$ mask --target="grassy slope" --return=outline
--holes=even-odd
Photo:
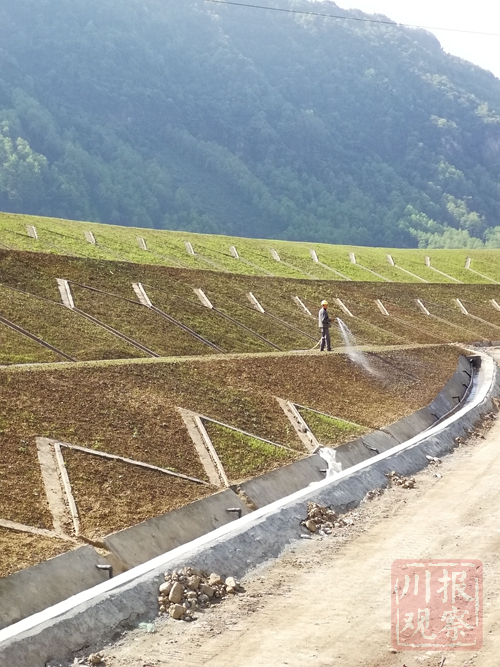
[[[205,427],[211,439],[231,484],[262,474],[279,466],[288,464],[300,457],[298,453],[274,446],[256,438],[245,435],[231,429],[209,421],[205,421]]]
[[[144,353],[62,306],[56,278],[63,277],[70,281],[76,305],[163,356],[213,354],[213,349],[137,302],[132,287],[132,282],[142,282],[155,305],[217,345],[225,352],[268,352],[277,349],[292,350],[313,348],[319,337],[316,316],[320,299],[329,298],[331,316],[344,318],[359,343],[380,344],[437,343],[455,341],[498,340],[500,336],[500,312],[492,307],[491,299],[500,300],[500,285],[415,284],[327,281],[246,276],[212,271],[74,258],[65,256],[0,250],[0,313],[78,360],[144,357]],[[58,360],[55,354],[0,324],[0,363],[46,362]],[[212,310],[202,306],[193,289],[202,288],[216,308]],[[251,290],[267,312],[263,315],[252,307],[246,296]],[[459,297],[472,314],[484,321],[462,315],[455,301]],[[342,299],[355,317],[346,316],[334,300],[335,296]],[[333,346],[342,346],[339,329],[335,325],[331,330]],[[292,299],[298,295],[313,315],[307,316]],[[416,303],[419,297],[433,315],[429,318],[421,313]],[[374,300],[381,299],[392,317],[382,315]],[[242,326],[229,321],[224,314],[236,319]]]
[[[301,407],[297,409],[319,442],[324,445],[331,446],[337,446],[361,436],[368,431],[365,427],[346,421],[313,411],[304,407]]]
[[[489,282],[474,273],[464,269],[465,259],[471,256],[473,269],[500,282],[500,250],[410,250],[338,246],[240,238],[113,226],[109,225],[0,213],[0,247],[92,258],[224,271],[249,275],[273,275],[292,278],[335,279],[335,274],[311,260],[310,247],[315,248],[322,263],[343,273],[353,280],[384,282],[382,279],[349,262],[349,251],[355,252],[358,263],[395,282],[420,282],[387,263],[386,254],[390,253],[398,265],[431,282],[454,282],[425,266],[425,256],[430,255],[433,266],[459,280],[469,283]],[[94,231],[98,246],[89,245],[84,238],[84,230]],[[40,240],[31,239],[26,232],[26,224],[35,224]],[[184,241],[191,241],[198,257],[188,256],[184,245]],[[228,247],[235,244],[243,260],[239,261],[231,256]],[[146,239],[149,251],[140,250],[137,241],[138,236]],[[270,248],[275,248],[283,260],[279,263],[271,257]]]
[[[332,315],[344,318],[361,343],[387,344],[500,338],[500,313],[492,308],[490,299],[500,300],[500,285],[423,284],[387,264],[385,250],[315,245],[321,261],[360,282],[339,281],[334,273],[310,260],[309,244],[265,241],[126,228],[0,214],[0,313],[78,359],[119,359],[145,356],[136,349],[61,306],[56,277],[71,280],[76,305],[163,355],[205,354],[213,351],[146,309],[126,300],[135,299],[130,283],[142,281],[155,304],[228,351],[261,352],[275,349],[261,338],[227,321],[222,315],[201,306],[192,288],[202,288],[220,311],[231,316],[282,349],[309,349],[318,337],[315,315],[321,298],[330,298]],[[371,359],[384,375],[381,383],[363,375],[343,356],[275,357],[146,365],[134,364],[113,367],[12,371],[0,368],[0,478],[5,491],[0,498],[0,516],[42,527],[51,527],[36,456],[34,436],[45,435],[147,461],[201,478],[205,475],[175,407],[182,406],[294,448],[301,447],[292,428],[275,403],[275,395],[376,429],[428,403],[455,369],[457,351],[449,347],[384,354],[397,365],[392,373],[376,358]],[[95,460],[70,453],[66,458],[88,534],[93,536],[139,521],[203,495],[204,489],[152,478]],[[481,278],[463,269],[466,255],[473,257],[473,268],[500,280],[498,251],[431,251],[434,266],[464,281],[481,282]],[[0,324],[0,363],[49,362],[59,360],[56,355]],[[234,479],[284,464],[270,449],[248,460],[244,448],[248,443],[237,442],[236,458],[227,446],[227,434],[213,434],[226,454]],[[425,251],[397,250],[390,252],[400,265],[435,283],[451,282],[424,266]],[[394,281],[408,281],[406,286],[392,285],[349,262],[348,251],[355,251],[359,263]],[[119,493],[123,520],[117,525],[103,501]],[[5,546],[4,553],[17,553],[20,562],[28,562],[23,540]],[[247,301],[246,292],[252,291],[272,316],[256,312]],[[349,319],[331,300],[340,296],[356,316]],[[83,229],[93,229],[100,245],[96,248],[84,241]],[[464,317],[452,300],[458,296],[477,319]],[[126,494],[122,475],[133,476],[137,494]],[[314,315],[310,319],[291,300],[298,294]],[[36,224],[41,241],[26,236],[25,224]],[[373,303],[380,297],[393,317],[384,317]],[[414,299],[421,298],[434,316],[421,315]],[[200,256],[188,257],[183,244],[189,238]],[[146,237],[151,253],[139,249],[135,236]],[[234,260],[227,249],[234,243],[245,261]],[[279,263],[271,259],[269,248],[276,247],[283,261]],[[337,327],[332,328],[333,345],[342,344]],[[419,378],[411,384],[397,366]],[[2,245],[31,252],[2,252]],[[88,287],[106,290],[115,296],[90,291]]]

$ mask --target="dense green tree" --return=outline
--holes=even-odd
[[[200,0],[18,0],[0,5],[0,209],[139,226],[372,245],[438,247],[500,246],[500,82],[492,74],[443,52],[437,40],[426,31],[207,3]],[[329,1],[283,0],[281,6],[362,18],[361,12],[346,12]],[[257,4],[275,6],[275,0],[262,0]]]

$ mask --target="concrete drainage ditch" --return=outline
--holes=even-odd
[[[387,484],[386,472],[394,471],[400,475],[411,475],[429,464],[429,457],[441,457],[457,446],[455,441],[475,425],[484,413],[493,409],[495,398],[500,395],[500,386],[496,364],[491,356],[481,352],[473,374],[462,360],[463,366],[427,410],[436,412],[419,412],[378,434],[375,446],[366,447],[366,438],[345,453],[342,471],[325,479],[319,468],[325,462],[319,456],[313,456],[242,485],[246,497],[258,500],[255,511],[250,512],[231,489],[211,497],[213,503],[218,496],[225,508],[241,507],[241,518],[218,525],[210,524],[211,532],[199,535],[196,528],[188,536],[188,543],[157,544],[160,554],[114,577],[0,631],[0,663],[26,667],[41,667],[50,659],[61,659],[83,646],[104,641],[118,629],[157,614],[157,587],[163,573],[186,565],[241,577],[256,564],[277,556],[288,543],[300,538],[302,520],[308,501],[332,507],[341,512],[356,506],[368,492]],[[157,536],[163,534],[162,516],[142,524],[108,537],[133,542],[140,547],[149,541],[153,530]],[[467,389],[460,394],[454,393],[459,379]],[[136,557],[136,562],[155,554],[154,550]],[[187,526],[189,522],[176,521],[170,512],[170,523]],[[420,433],[405,437],[416,426],[420,427]],[[470,373],[472,382],[463,382],[464,373]],[[193,519],[202,516],[191,506]],[[464,398],[457,407],[456,396]],[[233,493],[231,499],[220,496]],[[383,449],[384,436],[388,447]],[[7,605],[10,601],[1,595]]]

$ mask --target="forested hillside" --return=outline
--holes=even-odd
[[[477,67],[443,53],[437,40],[424,31],[216,4],[195,0],[17,0],[0,4],[0,210],[100,221],[118,224],[276,238],[385,246],[500,247],[500,80]],[[301,0],[258,0],[260,4],[362,17],[360,13],[345,12],[331,2],[312,3]]]

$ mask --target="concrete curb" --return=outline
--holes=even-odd
[[[226,524],[234,522],[237,513],[228,513],[228,508],[236,509],[243,515],[249,514],[249,510],[232,489],[226,489],[200,500],[140,523],[131,528],[116,532],[106,537],[104,543],[109,550],[119,558],[126,568],[132,568],[150,560],[160,554],[166,553],[185,543],[190,542]]]
[[[340,446],[335,449],[336,460],[344,470],[365,460],[379,453],[385,452],[402,443],[431,428],[442,419],[447,417],[451,411],[457,409],[457,400],[461,401],[468,396],[472,368],[471,357],[461,356],[455,373],[429,405],[404,418],[403,418],[381,430],[376,431]]]
[[[90,588],[104,581],[109,579],[108,572],[97,567],[99,565],[108,565],[106,560],[99,555],[91,546],[82,546],[75,550],[47,560],[37,566],[20,571],[7,577],[0,578],[0,629],[15,623],[37,611],[42,610],[85,589]]]
[[[43,667],[49,659],[62,659],[81,648],[110,639],[116,631],[135,625],[140,618],[153,618],[157,611],[157,587],[164,573],[188,563],[201,568],[241,577],[257,564],[279,555],[285,546],[300,537],[301,529],[299,523],[304,517],[307,502],[313,500],[324,505],[332,505],[338,510],[346,510],[359,504],[369,490],[387,485],[385,473],[393,470],[404,475],[412,474],[429,465],[426,455],[443,456],[456,447],[455,438],[463,435],[479,421],[482,415],[494,408],[494,398],[500,395],[499,373],[492,358],[483,353],[483,363],[466,404],[451,416],[425,432],[381,454],[262,508],[189,543],[181,546],[110,580],[0,631],[0,663],[20,667]]]

